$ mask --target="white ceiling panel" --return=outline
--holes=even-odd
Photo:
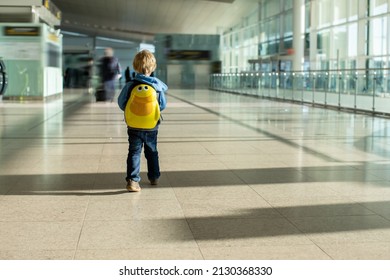
[[[219,28],[227,28],[233,26],[256,9],[259,0],[81,0],[52,0],[59,8],[62,12],[62,21],[61,28],[65,30],[81,32],[94,35],[137,40],[151,40],[155,34],[217,34]]]

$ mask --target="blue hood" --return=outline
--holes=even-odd
[[[129,91],[129,90],[132,86],[134,84],[134,80],[138,81],[139,82],[145,83],[151,85],[155,89],[158,94],[158,102],[160,107],[160,111],[164,110],[166,106],[167,101],[166,100],[165,93],[168,89],[168,86],[156,77],[152,77],[143,75],[144,74],[137,73],[135,77],[135,79],[127,83],[123,88],[118,98],[118,104],[122,111],[124,111],[128,100],[130,96]]]

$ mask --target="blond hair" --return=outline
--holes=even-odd
[[[143,51],[138,52],[134,58],[133,63],[133,67],[136,72],[141,73],[145,75],[149,75],[156,69],[157,63],[156,65],[156,60],[154,56],[150,51],[146,50],[141,50]]]
[[[106,57],[112,57],[114,52],[112,48],[109,47],[105,49],[104,52]]]

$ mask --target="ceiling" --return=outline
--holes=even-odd
[[[66,31],[77,32],[97,36],[101,36],[119,39],[148,42],[153,40],[154,34],[218,34],[220,29],[232,27],[257,8],[259,0],[81,0],[52,0],[62,13],[61,29]]]

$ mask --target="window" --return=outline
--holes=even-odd
[[[357,56],[358,52],[357,54],[358,34],[358,27],[357,23],[353,23],[348,26],[348,57],[352,57]]]
[[[319,20],[318,24],[320,28],[321,27],[329,26],[331,22],[331,17],[333,10],[332,1],[330,0],[319,0],[318,3],[318,14]]]
[[[374,18],[370,20],[370,38],[369,42],[370,46],[370,55],[383,55],[387,54],[387,17],[381,17],[377,18]]]
[[[345,1],[334,1],[333,5],[334,9],[334,23],[337,24],[341,23],[346,22],[348,10],[347,6],[348,2],[348,1],[343,0]],[[355,6],[357,6],[356,4],[355,2]]]
[[[370,3],[370,11],[371,15],[377,15],[381,14],[386,13],[388,9],[388,5],[387,0],[371,0]]]
[[[348,57],[347,56],[347,47],[346,49],[347,43],[347,29],[345,25],[343,25],[333,29],[334,35],[333,39],[334,41],[334,57],[337,57],[337,52],[339,53],[339,57],[342,58]]]

